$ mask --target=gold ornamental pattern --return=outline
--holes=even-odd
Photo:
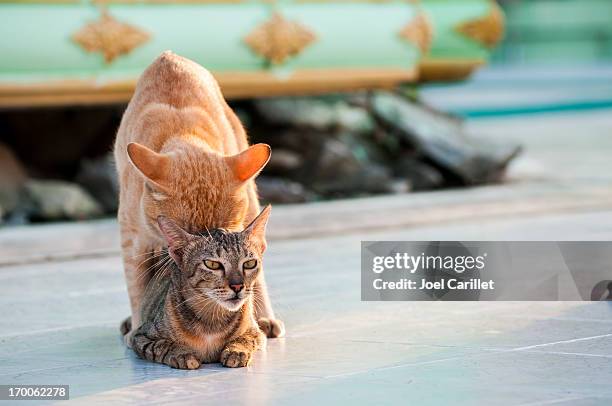
[[[401,38],[413,44],[419,48],[422,54],[427,54],[430,50],[433,38],[433,28],[429,19],[425,13],[420,12],[405,26],[401,30],[399,34]]]
[[[503,37],[505,28],[505,21],[503,13],[500,7],[495,1],[490,1],[490,10],[488,14],[484,16],[458,25],[456,29],[458,32],[478,42],[489,48],[493,48],[500,42]]]
[[[150,39],[150,35],[137,27],[131,25],[117,20],[106,11],[103,11],[99,19],[88,23],[78,31],[71,38],[87,52],[96,52],[102,54],[106,63],[110,63],[118,57],[129,53],[146,42]]]
[[[263,57],[273,64],[281,64],[291,57],[299,54],[307,47],[316,41],[316,34],[303,25],[297,22],[288,20],[279,13],[274,13],[270,19],[259,26],[249,33],[244,40],[249,47],[257,54]]]

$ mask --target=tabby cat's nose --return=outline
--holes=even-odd
[[[243,287],[243,284],[231,284],[230,287],[235,293],[237,293],[241,291]]]

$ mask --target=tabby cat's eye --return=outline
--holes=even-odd
[[[243,263],[243,268],[246,269],[252,269],[256,268],[257,264],[257,260],[256,259],[252,259]]]
[[[216,261],[209,260],[205,260],[204,263],[206,267],[212,270],[216,270],[223,269],[223,267],[221,263]]]

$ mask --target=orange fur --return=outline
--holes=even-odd
[[[271,149],[265,144],[258,144],[249,148],[246,134],[238,118],[227,104],[214,77],[198,64],[169,52],[164,52],[143,73],[122,119],[115,143],[115,156],[120,184],[120,202],[118,216],[120,226],[125,273],[132,313],[132,332],[140,325],[139,309],[146,284],[152,278],[147,269],[146,253],[159,251],[165,244],[156,221],[158,215],[168,216],[187,231],[199,232],[209,228],[224,228],[234,231],[244,228],[260,211],[254,179],[268,161]],[[257,317],[274,319],[263,277],[258,282],[259,304]],[[125,339],[129,344],[129,333]]]

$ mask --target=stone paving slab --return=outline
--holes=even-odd
[[[430,238],[478,238],[483,230],[498,238],[511,237],[528,225],[542,236],[555,237],[572,236],[577,224],[583,224],[579,237],[588,239],[602,230],[612,231],[612,212],[565,214],[521,219],[491,220],[482,223],[480,230],[462,228],[462,224],[432,226],[399,230],[381,230],[372,234],[344,234],[320,238],[279,240],[272,244],[265,262],[273,299],[280,315],[287,323],[288,337],[270,341],[266,351],[258,354],[251,368],[231,371],[213,363],[197,371],[179,371],[137,359],[122,343],[116,327],[129,310],[118,256],[0,267],[0,307],[5,312],[0,325],[0,382],[5,383],[70,383],[75,404],[137,403],[227,404],[300,404],[350,402],[386,404],[400,401],[430,404],[472,404],[495,398],[495,404],[520,404],[535,401],[603,401],[612,395],[604,384],[612,375],[612,307],[607,303],[564,302],[418,303],[364,303],[359,300],[359,242],[363,235],[379,239],[401,239],[423,236]]]

